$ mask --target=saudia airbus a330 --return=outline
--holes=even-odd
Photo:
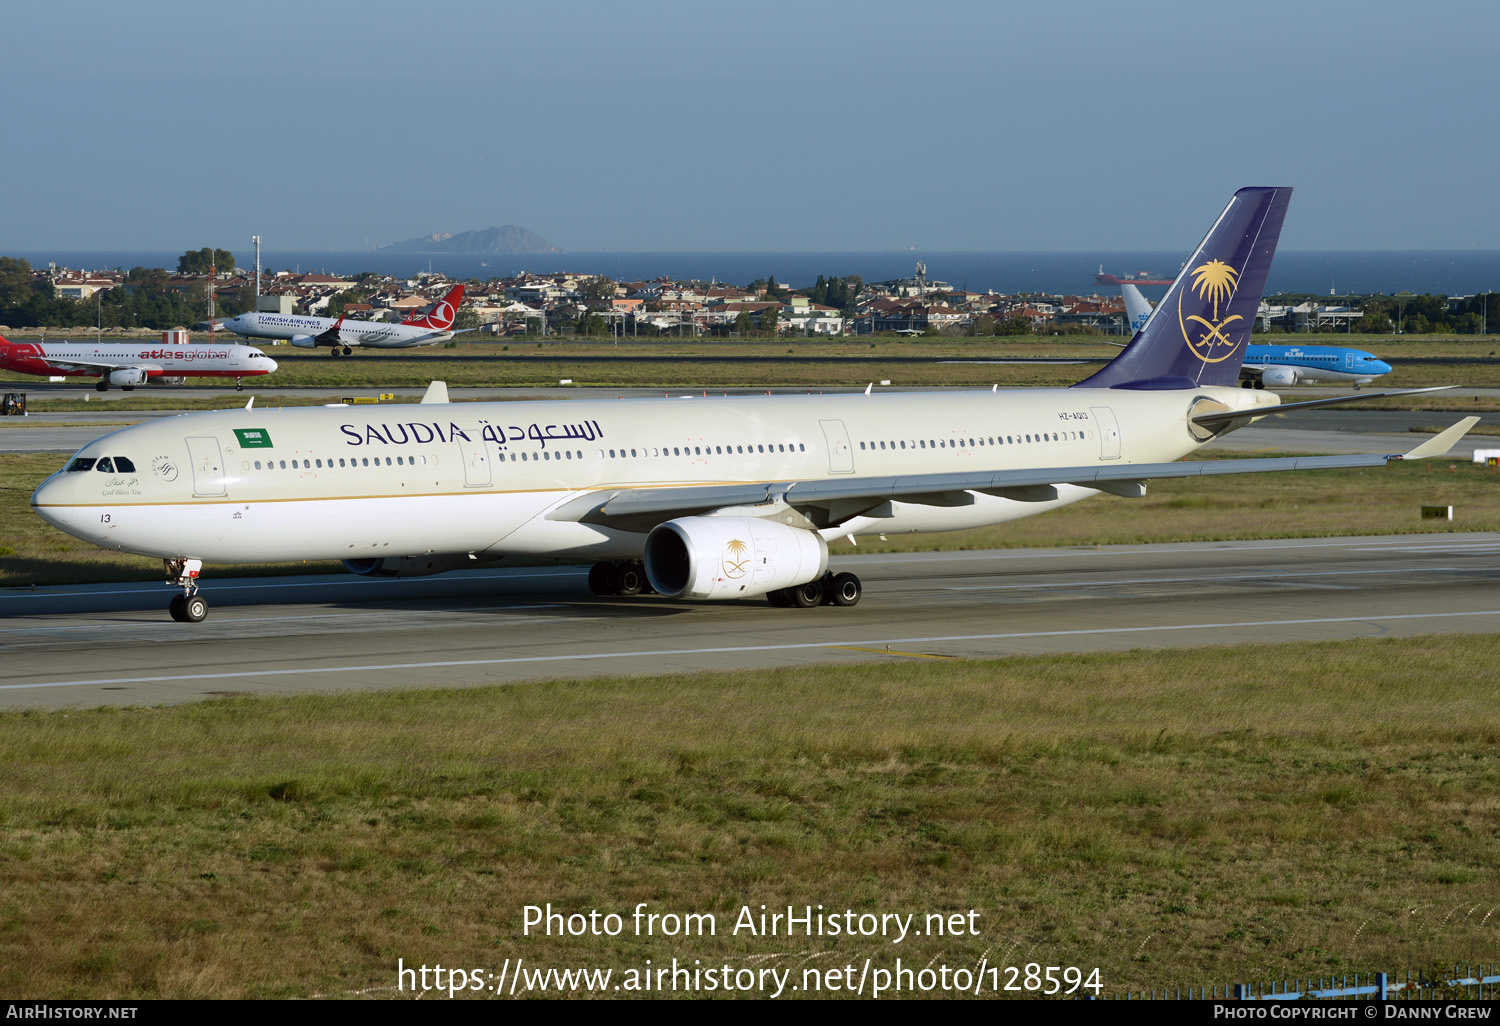
[[[1284,407],[1273,393],[1234,387],[1289,198],[1288,188],[1250,188],[1236,192],[1145,327],[1115,360],[1076,386],[1064,389],[641,400],[450,404],[437,382],[421,405],[197,412],[127,428],[90,443],[34,492],[32,506],[51,524],[102,547],[163,558],[169,583],[183,590],[170,604],[174,619],[199,622],[208,609],[197,582],[202,563],[337,559],[356,574],[426,575],[519,553],[595,561],[588,580],[595,592],[727,601],[766,595],[773,605],[854,605],[862,591],[854,574],[828,574],[828,540],[874,533],[943,531],[995,524],[1044,512],[1099,493],[1143,496],[1148,478],[1377,465],[1400,455],[1175,462],[1224,432]],[[1471,417],[1405,456],[1442,453],[1478,418]]]

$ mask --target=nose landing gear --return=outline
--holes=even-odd
[[[197,579],[201,570],[202,561],[197,559],[164,559],[164,568],[169,586],[183,588],[183,594],[173,598],[169,605],[169,612],[172,618],[179,622],[201,623],[206,617],[208,609],[207,601],[198,594]]]

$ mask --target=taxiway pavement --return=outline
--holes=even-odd
[[[835,557],[834,568],[859,573],[866,589],[855,608],[777,609],[760,600],[710,604],[591,596],[582,569],[555,567],[480,570],[420,579],[376,580],[349,576],[205,581],[211,616],[199,625],[174,623],[164,609],[172,591],[160,583],[113,584],[0,592],[0,707],[175,703],[229,693],[279,693],[502,683],[539,678],[999,656],[1014,654],[1500,631],[1500,535],[1428,534],[1375,537]]]

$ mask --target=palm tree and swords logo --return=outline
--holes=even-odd
[[[1221,303],[1226,304],[1232,298],[1237,283],[1238,271],[1223,261],[1214,259],[1194,269],[1192,289],[1200,299],[1210,301],[1213,305],[1211,319],[1196,314],[1182,317],[1182,293],[1178,299],[1179,321],[1184,339],[1195,356],[1205,363],[1218,363],[1230,357],[1238,349],[1239,342],[1231,339],[1225,332],[1226,327],[1245,318],[1236,313],[1220,319],[1219,314]],[[1200,327],[1189,329],[1189,321]],[[1220,350],[1219,355],[1214,355],[1216,347]],[[1190,331],[1198,333],[1196,339]]]
[[[723,560],[723,568],[726,578],[737,579],[745,575],[747,565],[750,560],[749,547],[742,539],[732,539],[726,543],[726,554]]]

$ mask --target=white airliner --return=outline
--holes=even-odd
[[[827,574],[828,540],[865,534],[955,530],[995,524],[1041,513],[1099,493],[1141,496],[1150,478],[1379,465],[1400,455],[1175,462],[1226,431],[1287,407],[1272,393],[1234,386],[1291,190],[1254,187],[1238,191],[1168,292],[1163,311],[1115,360],[1073,388],[999,391],[447,404],[446,388],[436,381],[420,405],[200,412],[129,427],[92,442],[35,490],[31,504],[47,522],[102,547],[163,558],[169,583],[183,589],[170,606],[176,620],[202,621],[208,608],[196,582],[203,561],[262,562],[334,558],[356,574],[429,575],[516,554],[595,561],[588,580],[596,593],[635,594],[648,587],[672,599],[729,600],[765,596],[775,605],[855,604],[861,595],[858,577]],[[1446,451],[1477,418],[1469,418],[1404,456]],[[1292,404],[1291,409],[1334,404],[1343,397]]]
[[[0,337],[0,368],[27,374],[52,377],[99,376],[97,391],[107,391],[112,384],[128,391],[149,381],[176,384],[189,377],[235,377],[237,390],[242,388],[241,378],[272,373],[278,364],[259,350],[239,344],[168,344],[156,342],[134,343],[11,343]]]
[[[412,315],[400,323],[391,323],[257,312],[245,313],[223,321],[220,327],[246,337],[289,340],[292,345],[304,348],[330,347],[332,355],[351,355],[353,347],[378,348],[405,348],[440,343],[452,339],[456,333],[450,330],[463,295],[464,284],[455,286],[429,310]]]

